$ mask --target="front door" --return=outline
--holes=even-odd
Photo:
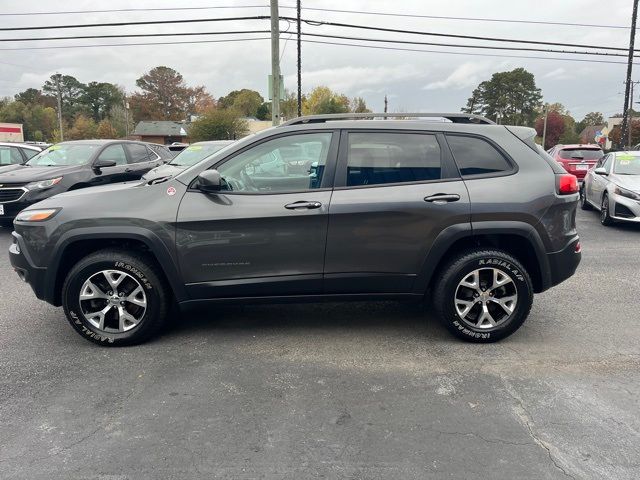
[[[95,159],[98,160],[113,161],[117,165],[109,167],[103,167],[98,170],[94,170],[94,175],[90,182],[92,186],[99,185],[122,182],[129,180],[127,157],[122,143],[116,143],[106,146]]]
[[[191,297],[195,299],[229,297],[313,294],[321,291],[328,216],[338,135],[324,131],[289,134],[261,141],[221,161],[214,167],[220,172],[224,190],[216,194],[204,193],[194,188],[189,189],[182,200],[178,213],[177,248],[181,270]]]
[[[343,133],[334,192],[331,201],[325,267],[324,293],[335,294],[378,293],[397,293],[410,292],[433,242],[438,234],[450,224],[470,222],[469,197],[465,186],[459,176],[441,136],[425,132],[388,131],[384,132],[351,131]]]

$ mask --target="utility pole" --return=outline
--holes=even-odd
[[[619,147],[624,148],[624,144],[629,132],[629,102],[630,90],[632,86],[632,70],[634,55],[634,50],[636,26],[638,7],[638,0],[633,0],[633,6],[630,36],[628,58],[627,72],[625,86],[625,96],[621,138]]]
[[[55,77],[57,97],[57,103],[59,131],[60,139],[61,142],[64,141],[63,130],[62,116],[61,105],[62,103],[61,98],[60,75],[59,73],[56,73]]]
[[[301,81],[302,83],[301,68],[301,0],[297,0],[297,114],[299,118],[302,114],[302,88]]]
[[[271,45],[272,67],[272,123],[275,127],[280,124],[280,79],[279,50],[279,23],[278,0],[270,0],[271,30]]]
[[[546,105],[544,108],[544,122],[543,127],[542,144],[543,150],[546,150],[546,136],[547,126],[548,112],[548,108]]]
[[[384,113],[387,113],[388,111],[388,99],[386,94],[385,93],[384,102]]]
[[[634,106],[634,86],[640,84],[640,81],[631,81],[630,86],[630,93],[628,105],[627,107],[628,111],[632,111]],[[631,113],[629,113],[628,128],[628,137],[627,135],[628,142],[628,146],[631,147],[632,140],[632,128],[633,118],[631,117]],[[624,142],[624,137],[620,139]],[[627,82],[622,82],[625,83]]]

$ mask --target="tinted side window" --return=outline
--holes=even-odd
[[[441,151],[435,135],[411,133],[379,133],[367,132],[357,133],[351,132],[348,137],[347,168],[347,186],[374,185],[436,180],[441,178]]]
[[[114,144],[105,148],[99,156],[98,158],[101,160],[114,161],[118,165],[123,165],[127,163],[125,152],[122,144]]]
[[[19,164],[25,162],[19,151],[16,147],[6,146],[0,146],[0,165]]]
[[[263,142],[241,153],[222,164],[218,168],[227,190],[232,191],[255,193],[292,192],[320,188],[332,137],[332,132],[292,135]]]
[[[23,148],[21,150],[23,154],[27,160],[30,159],[39,153],[38,151],[30,149]]]
[[[451,135],[447,135],[447,139],[458,167],[462,176],[496,173],[513,170],[511,166],[501,153],[487,141],[473,137]]]
[[[606,159],[604,161],[603,167],[609,174],[611,171],[612,161],[614,157],[613,155],[607,155]]]
[[[150,154],[145,145],[137,144],[126,144],[126,147],[129,153],[131,163],[135,163],[146,162],[150,161]]]

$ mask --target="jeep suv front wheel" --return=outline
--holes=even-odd
[[[166,319],[168,307],[168,290],[159,271],[152,260],[144,256],[117,250],[104,250],[89,255],[74,266],[68,274],[63,286],[62,293],[63,306],[68,320],[78,333],[88,340],[101,345],[116,346],[139,343],[151,337],[160,330]]]
[[[440,318],[449,331],[459,338],[474,342],[494,342],[511,335],[522,325],[529,313],[533,299],[533,289],[530,277],[525,268],[513,256],[498,250],[466,251],[457,256],[448,263],[443,270],[433,295],[434,306]]]

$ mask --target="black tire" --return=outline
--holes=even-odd
[[[600,215],[600,221],[603,226],[611,226],[614,222],[610,215],[609,202],[608,195],[605,193],[602,201]]]
[[[586,194],[586,186],[584,182],[582,186],[580,189],[580,206],[582,210],[588,211],[593,209],[592,205],[587,201]]]
[[[432,299],[435,310],[440,319],[448,330],[457,337],[470,342],[487,343],[498,341],[514,333],[525,321],[531,308],[533,300],[533,287],[529,274],[519,261],[512,256],[500,250],[486,249],[488,250],[466,251],[453,258],[440,272],[438,276],[438,282],[434,290]],[[497,326],[490,328],[480,328],[471,326],[468,322],[461,318],[456,308],[456,292],[461,281],[478,269],[496,269],[510,277],[512,281],[508,286],[518,294],[515,309],[507,316],[505,310],[500,310],[505,316],[501,323],[497,322]],[[480,302],[478,307],[472,308],[483,308]]]
[[[122,346],[140,343],[159,333],[165,323],[170,305],[170,294],[164,278],[154,260],[148,256],[114,249],[98,251],[84,258],[73,267],[65,279],[62,290],[62,302],[68,321],[83,338],[103,346]],[[130,276],[126,281],[130,282],[131,288],[135,288],[136,283],[143,288],[146,305],[138,323],[129,330],[120,332],[110,332],[99,329],[87,320],[79,298],[83,284],[94,275],[105,270],[110,270],[124,273]],[[109,305],[109,300],[103,300],[105,307]]]

